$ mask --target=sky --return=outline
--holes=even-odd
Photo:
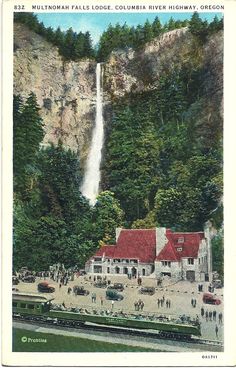
[[[193,13],[122,13],[100,13],[36,13],[38,20],[43,22],[46,27],[50,26],[54,29],[60,26],[61,30],[64,31],[71,27],[72,27],[75,32],[83,32],[89,31],[92,37],[94,46],[98,41],[100,36],[110,23],[114,25],[119,22],[122,26],[125,22],[130,26],[136,26],[139,24],[143,25],[147,19],[151,22],[158,16],[162,24],[168,22],[169,18],[172,17],[176,20],[190,19]],[[222,13],[214,13],[199,13],[199,16],[210,23],[216,15],[220,18],[222,17]]]

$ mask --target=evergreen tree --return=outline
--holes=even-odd
[[[162,32],[162,26],[160,21],[158,17],[155,17],[155,18],[152,24],[152,29],[153,35],[154,37],[158,37]]]

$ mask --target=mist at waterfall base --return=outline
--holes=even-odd
[[[84,179],[81,188],[81,192],[89,201],[90,205],[95,205],[97,196],[99,191],[99,186],[101,174],[100,171],[100,167],[104,134],[103,119],[102,98],[101,75],[101,65],[99,62],[96,67],[96,120],[95,125],[92,136],[92,141],[90,150],[86,164],[85,173]]]

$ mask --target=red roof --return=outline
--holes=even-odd
[[[171,230],[167,230],[166,234],[168,242],[165,246],[156,257],[156,260],[160,261],[164,260],[169,261],[179,261],[183,258],[197,258],[200,244],[201,240],[205,237],[203,232],[193,233],[172,233]]]
[[[156,257],[156,229],[122,229],[119,235],[116,245],[107,245],[100,248],[92,258],[105,256],[103,257],[114,259],[137,259],[142,263],[153,263],[155,259],[161,261],[161,260],[172,261],[178,261],[182,258],[197,258],[200,242],[204,237],[204,232],[192,233],[174,233],[168,229],[166,231],[166,236],[168,240],[167,243]]]
[[[118,238],[117,244],[113,246],[104,246],[99,249],[94,256],[104,256],[108,258],[131,259],[137,259],[141,262],[146,263],[154,262],[156,254],[156,229],[134,229],[130,230],[126,229],[122,229]]]

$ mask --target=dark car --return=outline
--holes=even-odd
[[[31,275],[27,275],[29,276],[26,276],[21,279],[23,281],[21,282],[30,283],[34,283],[36,279],[35,276]]]
[[[94,287],[101,288],[106,288],[107,286],[107,282],[105,281],[99,281],[94,283]]]
[[[74,286],[73,289],[74,294],[77,295],[85,295],[83,296],[89,295],[89,291],[85,289],[84,288],[83,286],[79,287],[81,286]]]
[[[44,281],[46,282],[42,282],[38,284],[38,291],[40,292],[51,293],[55,291],[55,288],[52,286],[47,283],[49,282]]]
[[[153,287],[142,287],[139,292],[142,294],[150,295],[154,295],[155,291],[155,288]]]
[[[111,289],[116,290],[122,292],[124,289],[124,287],[122,283],[115,283],[113,284],[108,286],[108,289]]]
[[[124,297],[115,290],[110,289],[106,291],[106,299],[108,300],[112,300],[119,301],[123,300]]]
[[[19,283],[19,281],[18,277],[14,276],[12,276],[12,284],[14,285],[18,285]]]
[[[221,304],[221,300],[216,297],[216,296],[209,293],[204,293],[203,296],[203,302],[207,304],[210,304],[217,305]]]

